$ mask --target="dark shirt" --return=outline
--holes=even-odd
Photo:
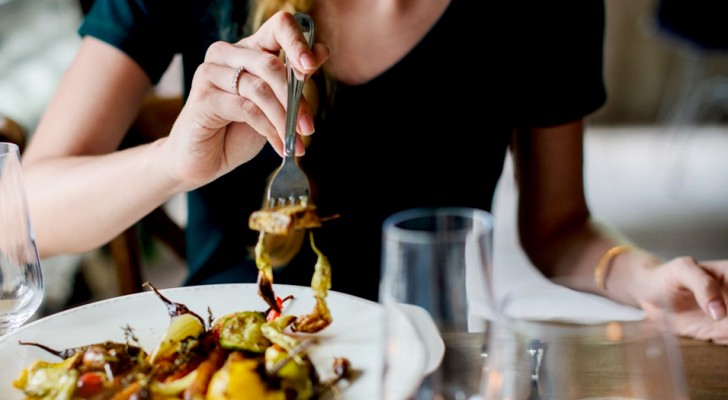
[[[602,1],[584,0],[545,2],[490,2],[454,0],[437,23],[411,52],[388,70],[363,85],[336,84],[333,100],[317,118],[316,131],[301,163],[313,182],[320,215],[340,215],[314,231],[317,247],[327,255],[332,266],[332,289],[376,300],[379,281],[382,220],[396,211],[414,207],[467,206],[489,210],[513,130],[519,127],[549,126],[581,119],[602,105],[606,98],[602,74],[604,7]],[[217,40],[236,41],[242,33],[245,9],[241,1],[216,0],[98,0],[78,32],[99,37],[132,56],[156,83],[175,53],[182,53],[186,95],[196,66],[202,62],[208,45]],[[280,158],[268,145],[256,158],[210,184],[189,193],[187,236],[189,274],[187,284],[226,282],[254,282],[258,273],[249,251],[259,236],[246,225],[250,213],[260,208],[268,175],[280,165]],[[275,282],[309,285],[315,258],[307,242],[289,266],[275,270]]]

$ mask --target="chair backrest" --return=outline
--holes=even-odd
[[[21,153],[24,149],[27,141],[27,134],[26,129],[22,127],[19,123],[10,118],[0,115],[0,141],[9,142],[13,143],[19,146]]]

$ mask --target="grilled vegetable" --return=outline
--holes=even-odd
[[[311,286],[314,292],[316,302],[313,312],[300,318],[294,323],[293,327],[294,331],[312,333],[321,331],[332,323],[332,318],[325,300],[331,287],[331,267],[328,259],[315,245],[312,232],[310,232],[310,239],[311,247],[317,255],[317,261],[315,265]]]
[[[37,361],[27,369],[23,370],[20,377],[13,382],[13,386],[23,391],[25,395],[32,399],[45,400],[68,400],[72,399],[78,381],[79,373],[73,366],[77,361],[80,356],[80,353],[59,363],[50,363],[43,361]]]
[[[273,268],[270,259],[270,257],[264,244],[266,232],[261,231],[255,247],[255,259],[258,270],[258,292],[261,297],[276,313],[280,314],[281,310],[276,300],[276,297],[273,290]]]
[[[232,350],[243,350],[262,354],[271,343],[261,332],[261,326],[267,322],[263,313],[248,311],[226,315],[215,324],[219,326],[219,343],[224,348]]]
[[[320,227],[322,221],[317,212],[317,207],[312,204],[293,204],[283,206],[255,211],[249,216],[249,228],[257,231],[280,235],[289,235],[295,230],[299,230]]]
[[[148,285],[164,303],[170,316],[170,322],[154,352],[148,355],[141,347],[128,343],[105,342],[60,350],[56,350],[38,343],[20,342],[21,345],[37,346],[62,359],[58,362],[37,361],[23,371],[12,384],[24,393],[27,400],[237,400],[318,400],[320,393],[347,374],[337,372],[336,379],[321,383],[307,351],[317,341],[309,336],[304,340],[291,332],[298,317],[282,313],[284,299],[276,298],[282,314],[274,314],[275,310],[237,312],[226,315],[213,322],[212,314],[207,324],[197,315],[182,304],[175,303],[164,297],[153,286]],[[326,283],[326,266],[322,263],[316,286],[323,290],[323,298],[328,287]],[[138,342],[130,328],[126,327],[127,341]],[[319,315],[327,314],[328,309],[322,309]]]
[[[270,388],[260,372],[260,364],[258,360],[245,358],[242,353],[234,352],[228,358],[222,368],[215,373],[211,379],[207,394],[206,400],[285,400],[287,399],[283,391],[275,388]]]

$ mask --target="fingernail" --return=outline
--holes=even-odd
[[[720,320],[726,317],[726,310],[725,306],[722,301],[718,300],[714,300],[708,303],[708,310],[711,317],[714,321]]]
[[[303,113],[299,118],[298,121],[299,127],[304,134],[308,135],[312,134],[315,130],[313,120],[311,116],[307,113]]]
[[[300,58],[300,61],[303,66],[308,69],[311,70],[316,68],[316,64],[314,59],[311,55],[307,53],[303,53]]]

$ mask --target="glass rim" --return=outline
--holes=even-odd
[[[4,156],[8,154],[19,154],[19,146],[16,144],[12,142],[2,141],[0,141],[0,156]]]
[[[492,213],[483,209],[471,207],[459,206],[448,206],[446,207],[419,207],[401,210],[392,214],[385,219],[383,223],[383,230],[385,236],[398,238],[407,237],[412,241],[423,240],[432,236],[433,232],[432,230],[406,228],[400,225],[405,222],[434,217],[453,217],[477,222],[483,228],[482,232],[492,232],[494,218]],[[472,231],[472,227],[463,226],[455,229],[451,232],[454,236],[461,235],[465,235]]]

